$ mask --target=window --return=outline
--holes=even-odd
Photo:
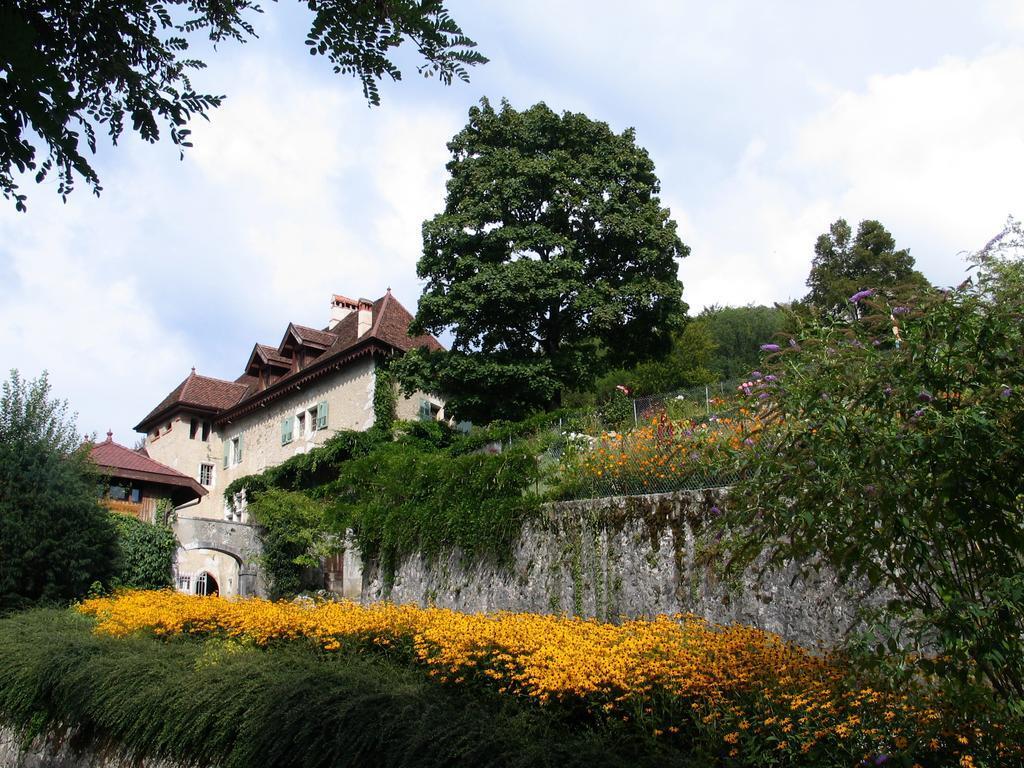
[[[191,592],[191,575],[182,575],[177,577],[177,587],[179,591]]]
[[[223,443],[224,448],[223,455],[223,468],[226,469],[230,466],[239,464],[242,460],[243,444],[242,436],[240,435]]]
[[[129,501],[133,503],[139,503],[141,500],[141,489],[137,487],[133,487],[129,484],[112,484],[107,493],[107,498],[117,501]]]
[[[293,440],[293,417],[288,417],[282,420],[281,445],[286,445]]]
[[[315,410],[316,426],[316,430],[327,429],[328,411],[328,405],[326,401],[321,401],[317,406]]]
[[[211,426],[210,422],[204,420],[202,423],[201,440],[208,443],[211,431]]]
[[[189,439],[194,440],[198,432],[198,420],[193,417],[190,421]]]
[[[439,418],[441,410],[441,406],[426,399],[421,399],[419,406],[419,419],[425,421],[437,420]]]
[[[305,412],[298,414],[297,418],[298,426],[297,431],[299,438],[305,434],[306,416]]]
[[[199,483],[204,486],[213,486],[213,472],[214,468],[213,464],[204,463],[200,465],[199,474]]]
[[[167,432],[171,431],[172,427],[172,422],[169,421],[166,425],[165,432]]]

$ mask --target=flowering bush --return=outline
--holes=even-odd
[[[665,492],[688,488],[722,486],[734,481],[741,454],[749,452],[757,442],[762,426],[754,408],[731,404],[718,400],[714,405],[730,415],[713,416],[700,420],[691,418],[673,419],[665,408],[645,416],[645,424],[622,432],[605,431],[588,446],[564,452],[560,466],[560,489],[563,496],[594,496]]]
[[[504,613],[485,615],[385,603],[363,606],[348,601],[315,605],[198,597],[168,592],[127,592],[83,603],[79,610],[97,619],[97,632],[118,636],[144,631],[159,636],[216,636],[261,646],[298,641],[311,642],[325,650],[377,651],[410,658],[445,685],[480,686],[549,707],[565,708],[593,721],[612,720],[631,724],[657,739],[736,765],[852,765],[861,760],[908,765],[1001,765],[1024,757],[1020,747],[999,723],[988,723],[980,710],[973,720],[951,718],[940,696],[908,690],[899,695],[849,683],[841,660],[816,656],[764,631],[742,626],[715,627],[691,616],[628,621],[620,625],[544,615]]]
[[[735,536],[726,538],[734,565],[744,567],[767,550],[780,560],[826,561],[843,578],[860,578],[895,595],[880,620],[878,654],[907,647],[920,653],[910,673],[939,673],[945,680],[981,684],[1024,710],[1024,346],[1024,265],[998,256],[998,241],[976,259],[976,275],[955,290],[930,292],[895,306],[867,289],[849,297],[859,308],[854,323],[813,322],[780,344],[765,344],[764,370],[776,380],[762,388],[763,420],[770,427],[722,522]]]

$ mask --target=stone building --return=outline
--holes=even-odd
[[[373,405],[377,368],[385,361],[419,346],[438,350],[441,345],[431,336],[409,337],[410,314],[389,291],[376,301],[332,296],[328,324],[318,329],[290,323],[278,345],[254,344],[240,376],[231,381],[191,373],[135,427],[146,435],[145,449],[150,457],[196,480],[209,492],[196,503],[178,508],[177,532],[180,545],[176,566],[178,588],[187,591],[217,591],[223,595],[260,593],[261,589],[252,561],[255,536],[244,509],[224,502],[224,489],[237,478],[258,472],[323,443],[339,430],[367,430],[374,421]],[[443,418],[443,400],[430,393],[417,393],[409,398],[398,398],[396,409],[399,419]],[[334,578],[344,581],[339,562]]]

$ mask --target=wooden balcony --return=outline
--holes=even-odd
[[[143,498],[141,502],[134,502],[122,500],[102,499],[101,504],[111,511],[116,513],[123,514],[134,517],[145,522],[153,522],[156,503],[156,499],[148,498]]]

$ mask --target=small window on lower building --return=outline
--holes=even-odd
[[[208,464],[204,463],[200,465],[199,478],[200,484],[204,486],[213,486],[213,472],[214,468],[213,464]]]
[[[141,488],[132,488],[130,492],[130,501],[134,503],[141,503]]]
[[[298,436],[303,436],[305,433],[306,417],[306,413],[300,413],[297,417],[297,430]]]

